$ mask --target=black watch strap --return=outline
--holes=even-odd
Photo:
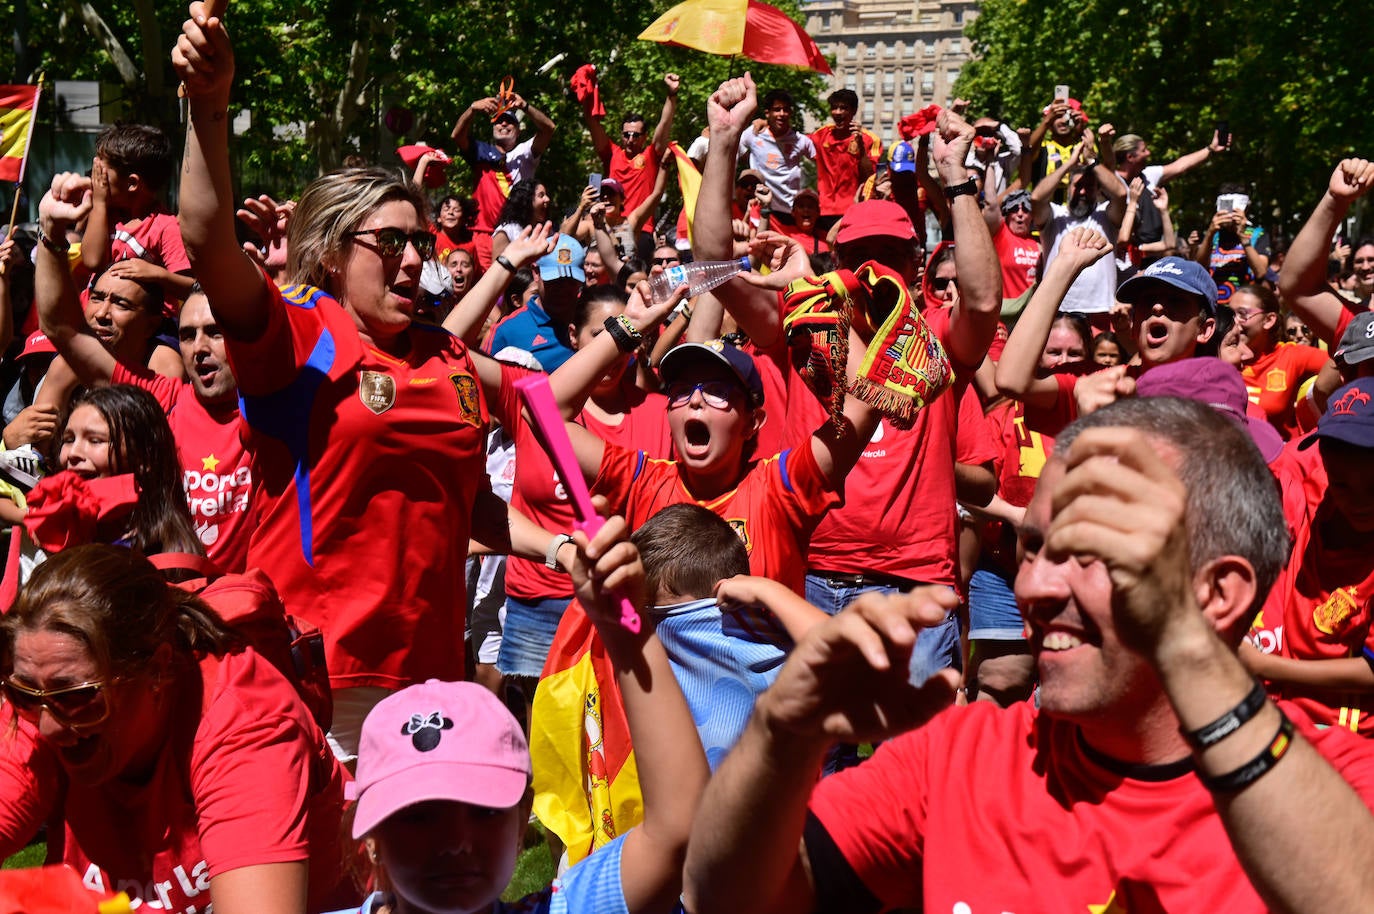
[[[978,192],[978,185],[976,179],[970,178],[962,183],[944,187],[944,193],[948,200],[952,200],[962,195],[976,196]]]

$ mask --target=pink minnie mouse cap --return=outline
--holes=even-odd
[[[361,838],[396,811],[422,802],[435,800],[456,801],[497,809],[513,807],[522,799],[531,778],[531,764],[527,743],[515,718],[490,691],[474,683],[431,680],[388,696],[371,710],[362,724],[356,780],[346,785],[346,798],[358,800],[352,836]]]

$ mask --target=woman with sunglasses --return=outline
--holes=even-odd
[[[50,856],[71,866],[94,891],[127,891],[135,905],[167,911],[209,910],[211,903],[219,914],[300,914],[343,902],[339,834],[343,775],[293,686],[250,648],[202,600],[172,585],[147,560],[121,546],[91,545],[65,550],[37,570],[0,627],[0,858],[19,851],[44,822],[61,822],[47,834]]]
[[[474,358],[462,341],[443,329],[412,323],[422,266],[435,250],[419,190],[398,175],[374,168],[347,169],[320,177],[304,189],[287,229],[289,286],[279,290],[236,245],[226,122],[234,55],[222,23],[194,2],[172,58],[187,91],[190,117],[180,217],[187,250],[221,328],[240,384],[260,522],[249,544],[249,563],[269,574],[290,610],[323,630],[336,701],[331,743],[345,761],[355,757],[358,730],[367,711],[391,691],[428,679],[459,680],[464,674],[464,563],[470,537],[495,552],[543,557],[552,537],[513,512],[483,484],[487,411]],[[499,263],[495,269],[511,274],[519,265]]]

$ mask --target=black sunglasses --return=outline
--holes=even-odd
[[[937,291],[943,291],[953,283],[957,289],[957,277],[936,277],[931,280],[932,288]]]
[[[15,682],[12,677],[0,681],[0,694],[14,709],[18,716],[37,725],[44,708],[61,725],[73,728],[96,727],[108,718],[110,710],[104,691],[116,680],[84,682],[73,686],[48,690],[34,689]]]
[[[384,227],[379,229],[353,231],[346,233],[347,237],[354,238],[365,235],[373,235],[376,239],[375,249],[384,257],[396,257],[404,253],[407,242],[413,246],[422,259],[429,259],[433,255],[436,243],[435,235],[422,229],[409,233],[402,229],[393,227]]]
[[[622,138],[627,139],[631,139],[643,136],[645,134],[641,131],[622,131]]]
[[[680,263],[680,257],[655,257],[652,261],[653,264],[658,265],[664,265]]]

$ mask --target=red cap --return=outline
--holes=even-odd
[[[53,354],[57,352],[56,347],[42,331],[38,330],[32,333],[27,339],[19,358],[37,354]]]
[[[837,245],[877,236],[883,236],[906,240],[914,239],[918,237],[910,219],[903,207],[889,200],[868,200],[853,205],[846,212],[841,221],[841,227],[836,237]]]

